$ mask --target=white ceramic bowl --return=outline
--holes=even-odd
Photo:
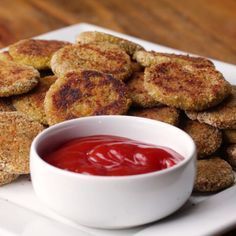
[[[135,226],[158,220],[174,212],[184,204],[191,194],[193,187],[195,175],[195,168],[196,150],[195,145],[191,137],[181,130],[165,123],[143,118],[127,116],[95,116],[76,119],[57,124],[47,129],[38,135],[34,140],[31,147],[30,162],[31,176],[34,189],[38,197],[49,207],[59,214],[79,223],[88,226],[102,228],[122,228]],[[150,173],[130,176],[93,176],[80,174],[67,171],[57,168],[45,162],[40,157],[45,151],[73,138],[98,134],[103,134],[121,136],[153,144],[164,146],[171,148],[183,156],[184,160],[172,167],[167,169]]]

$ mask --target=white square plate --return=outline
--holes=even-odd
[[[79,235],[84,236],[88,235],[105,236],[152,236],[161,235],[170,236],[174,235],[189,236],[210,235],[224,231],[236,226],[236,186],[228,189],[217,194],[202,197],[196,196],[192,196],[183,208],[173,215],[161,221],[152,224],[130,229],[122,230],[105,230],[93,229],[78,225],[64,218],[59,216],[41,204],[34,194],[31,183],[28,177],[21,177],[15,182],[0,188],[0,235],[5,236],[9,235],[13,236],[17,236],[21,235],[25,236],[38,235],[49,236],[53,235],[62,236]],[[126,38],[142,45],[145,49],[171,53],[183,53],[183,52],[135,38],[92,25],[83,23],[71,26],[47,33],[38,37],[42,39],[51,39],[64,40],[74,42],[76,35],[83,31],[93,30],[102,31]],[[231,83],[236,85],[236,66],[219,61],[213,60],[218,70],[222,72],[227,80]]]

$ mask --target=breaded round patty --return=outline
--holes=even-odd
[[[222,140],[222,136],[221,131],[216,128],[209,125],[200,123],[197,121],[186,120],[182,129],[190,135],[196,144],[198,153],[198,158],[211,155],[212,154],[221,146]]]
[[[134,106],[147,108],[149,107],[153,107],[159,105],[160,105],[160,103],[156,101],[153,97],[149,95],[148,91],[145,89],[144,84],[144,73],[142,72],[137,72],[132,75],[132,76],[128,81],[126,84],[127,85],[130,97]]]
[[[29,93],[18,96],[13,98],[12,102],[17,111],[19,111],[23,113],[29,118],[33,120],[37,121],[45,125],[48,125],[44,109],[44,101],[46,93],[52,84],[56,81],[57,77],[55,76],[45,76],[47,77],[40,78],[39,85],[38,83],[37,87],[30,91]]]
[[[0,186],[10,183],[17,179],[19,175],[13,174],[8,173],[3,171],[0,171]]]
[[[89,70],[95,70],[103,72],[109,74],[113,75],[113,77],[117,79],[124,80],[130,76],[132,72],[131,69],[131,62],[130,58],[122,49],[115,45],[106,43],[104,44],[81,44],[67,46],[61,49],[54,54],[51,61],[51,66],[54,73],[58,76],[62,76],[68,72],[72,70],[82,69]]]
[[[177,63],[168,62],[170,63],[163,63],[159,65],[154,65],[145,69],[144,76],[144,84],[150,95],[157,101],[164,104],[175,107],[185,110],[203,110],[218,104],[226,97],[230,94],[231,90],[230,84],[223,78],[222,74],[211,67],[205,68],[200,69],[193,66],[181,65]]]
[[[196,177],[194,186],[194,190],[198,192],[214,192],[222,190],[234,184],[234,176],[232,168],[225,160],[218,158],[211,158],[213,159],[203,160],[198,160],[197,163],[197,175]]]
[[[193,120],[198,120],[199,122],[208,124],[221,129],[236,129],[236,86],[232,86],[232,95],[231,95],[223,102],[217,106],[205,111],[199,112],[188,111],[186,113],[189,118]]]
[[[6,98],[0,98],[0,112],[13,111],[15,110],[10,100]]]
[[[46,95],[44,105],[47,118],[49,125],[52,125],[56,123],[71,119],[85,116],[100,115],[117,115],[126,113],[129,108],[131,101],[128,95],[125,85],[123,82],[114,78],[110,75],[101,72],[90,70],[69,71],[67,74],[60,78],[51,86]]]
[[[236,144],[236,129],[224,129],[223,131],[222,129],[224,140],[228,143]]]
[[[141,65],[145,67],[150,66],[154,64],[160,64],[168,62],[173,62],[178,63],[182,65],[192,65],[198,68],[209,67],[213,67],[214,69],[214,64],[209,60],[207,58],[197,57],[192,57],[188,55],[169,54],[167,53],[160,53],[152,51],[148,51],[140,50],[142,51],[137,51],[134,55],[134,59],[138,61]]]
[[[9,47],[9,52],[15,61],[19,62],[19,63],[32,66],[37,69],[46,69],[50,68],[50,61],[52,56],[56,51],[65,46],[71,44],[68,42],[53,40],[46,40],[30,39],[26,39],[18,42],[14,44]]]
[[[236,144],[234,144],[229,146],[228,146],[226,150],[227,152],[227,159],[226,159],[229,163],[231,166],[235,168],[236,166]]]
[[[126,51],[127,54],[132,55],[138,50],[143,50],[143,47],[140,45],[122,38],[116,36],[101,32],[93,31],[85,31],[87,32],[83,32],[78,35],[76,40],[77,42],[82,44],[91,43],[101,43],[105,42],[115,44],[122,48],[122,49]]]
[[[39,79],[39,72],[32,67],[31,66],[21,65],[17,63],[9,61],[1,61],[0,59],[0,97],[6,97],[20,94],[25,93],[29,91],[34,88],[37,84]]]
[[[7,172],[11,174],[29,174],[29,156],[30,146],[33,139],[39,132],[43,130],[43,126],[37,122],[30,120],[22,114],[18,112],[0,112],[0,141],[1,139],[0,146],[0,171]]]
[[[13,59],[9,53],[8,51],[3,51],[5,52],[1,52],[0,55],[0,60],[7,61],[13,61]]]
[[[163,106],[163,107],[150,108],[146,109],[142,109],[134,111],[131,111],[130,110],[129,115],[147,118],[156,120],[171,124],[177,126],[179,122],[179,110],[175,109],[177,108],[167,107]]]

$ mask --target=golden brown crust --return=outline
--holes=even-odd
[[[101,71],[101,72],[113,75],[113,77],[117,79],[124,80],[128,78],[132,74],[131,67],[131,62],[129,56],[121,49],[117,46],[112,44],[100,44],[86,44],[80,45],[80,44],[68,46],[61,49],[54,54],[51,61],[51,66],[53,71],[58,77],[63,75],[70,71],[80,69]]]
[[[140,50],[142,51],[137,51],[134,55],[134,59],[138,61],[141,65],[145,67],[150,66],[156,64],[160,64],[170,62],[174,62],[183,65],[192,65],[198,68],[210,67],[214,68],[214,64],[209,60],[207,58],[197,57],[192,57],[188,55],[183,55],[164,53],[157,53],[159,52]]]
[[[198,153],[198,158],[201,158],[205,156],[208,156],[214,153],[221,146],[222,140],[222,135],[220,131],[220,130],[209,125],[200,123],[196,121],[186,120],[184,126],[183,125],[183,130],[189,134],[192,138],[196,144]]]
[[[222,129],[224,140],[225,141],[228,143],[236,144],[236,129],[224,129],[223,131]]]
[[[38,86],[28,93],[23,95],[18,96],[13,98],[12,102],[17,111],[19,111],[25,114],[28,118],[39,122],[45,125],[49,124],[48,123],[46,117],[46,115],[44,109],[44,101],[46,94],[46,93],[52,84],[56,81],[57,77],[55,76],[47,76],[40,79]]]
[[[189,118],[193,120],[198,120],[199,122],[208,124],[221,129],[236,129],[236,86],[232,86],[232,95],[231,95],[223,102],[217,106],[205,111],[199,112],[187,111],[186,113]]]
[[[222,74],[211,67],[205,68],[200,69],[192,66],[181,65],[177,63],[168,62],[170,63],[163,63],[159,65],[154,65],[145,69],[144,76],[144,84],[150,95],[157,101],[164,104],[175,107],[185,110],[203,110],[218,104],[226,97],[230,94],[231,90],[230,84],[223,78]]]
[[[123,82],[114,78],[110,75],[101,72],[90,70],[69,71],[64,77],[59,78],[50,88],[46,95],[44,106],[48,122],[50,125],[70,119],[79,117],[97,115],[117,115],[126,113],[129,108],[131,101],[128,97],[127,91]]]
[[[71,44],[68,42],[53,40],[46,40],[30,39],[26,39],[18,42],[14,44],[9,47],[9,52],[15,61],[19,62],[19,63],[32,66],[37,69],[46,69],[50,68],[50,61],[52,56],[56,51],[65,46]]]
[[[0,59],[0,97],[6,97],[14,95],[25,93],[29,91],[35,87],[37,85],[39,77],[39,72],[32,67],[30,66],[21,65],[17,63],[9,61],[1,61]]]
[[[9,53],[9,51],[3,51],[5,52],[1,52],[0,55],[0,60],[5,61],[13,61],[13,59]]]
[[[11,183],[12,182],[18,178],[19,176],[20,175],[12,174],[2,171],[0,171],[0,186]]]
[[[228,146],[226,150],[227,152],[227,159],[226,159],[229,163],[231,166],[235,168],[236,166],[236,144],[234,144],[229,146]]]
[[[179,110],[175,109],[177,108],[168,107],[162,106],[164,107],[159,107],[146,109],[142,109],[134,111],[130,111],[129,114],[129,115],[147,118],[156,120],[171,124],[177,126],[179,122]]]
[[[160,105],[160,103],[156,101],[153,97],[149,95],[147,90],[145,89],[144,84],[144,73],[142,72],[137,72],[132,75],[132,76],[128,81],[126,84],[128,88],[130,97],[131,97],[132,103],[134,106],[139,107],[148,108]]]
[[[43,130],[43,126],[36,122],[28,119],[22,114],[18,112],[0,112],[0,141],[1,139],[0,146],[0,170],[6,172],[13,174],[29,174],[29,156],[30,146],[33,139],[37,134]]]
[[[233,171],[230,165],[225,161],[219,158],[211,158],[213,159],[203,160],[198,160],[197,163],[197,174],[194,186],[194,190],[198,192],[214,192],[222,190],[233,185],[234,183],[234,176]]]
[[[78,35],[76,40],[77,42],[82,44],[93,43],[111,43],[117,45],[121,48],[126,51],[127,54],[132,55],[138,50],[143,50],[143,47],[140,45],[122,38],[116,36],[101,32],[93,31],[86,31],[88,32],[83,32]]]

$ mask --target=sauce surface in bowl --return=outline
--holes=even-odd
[[[106,135],[98,135],[94,136],[90,136],[73,139],[64,143],[54,150],[43,157],[46,162],[56,167],[66,170],[82,174],[106,176],[121,176],[142,174],[165,169],[175,165],[179,162],[184,159],[181,155],[169,148],[145,143],[122,137]]]

